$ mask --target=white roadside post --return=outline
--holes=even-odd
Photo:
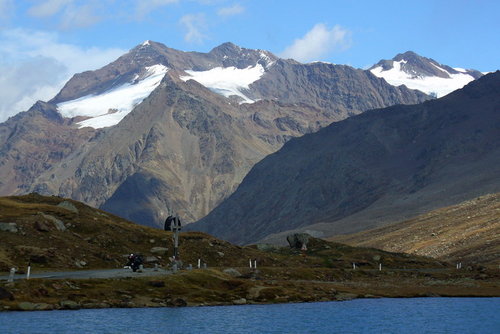
[[[16,270],[15,268],[11,268],[10,271],[9,275],[8,282],[12,282],[14,281],[14,277]]]
[[[31,263],[29,262],[28,264],[26,278],[28,280],[30,279],[31,267]]]
[[[382,269],[382,265],[383,264],[379,263],[379,271],[383,270]]]

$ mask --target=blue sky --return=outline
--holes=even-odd
[[[305,62],[319,60],[365,68],[383,59],[390,59],[398,53],[411,50],[449,66],[491,71],[499,69],[500,27],[498,16],[500,12],[500,1],[464,0],[403,1],[323,0],[299,1],[255,0],[26,0],[0,0],[0,121],[30,106],[38,99],[49,100],[74,73],[101,67],[136,45],[148,39],[160,42],[180,50],[206,52],[223,42],[230,41],[243,47],[268,50],[280,56],[293,58]]]

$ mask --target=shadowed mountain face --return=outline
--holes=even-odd
[[[452,204],[484,194],[500,191],[500,86],[500,72],[497,71],[471,83],[462,89],[440,99],[413,106],[396,106],[367,112],[333,124],[315,133],[291,140],[282,149],[259,162],[248,174],[234,193],[206,217],[189,228],[205,231],[231,241],[244,244],[261,240],[272,242],[291,230],[305,231],[319,237],[359,231],[408,218],[432,209]]]
[[[393,87],[369,72],[330,64],[300,64],[290,60],[281,60],[267,51],[245,49],[227,42],[208,53],[186,52],[171,49],[159,43],[147,41],[100,70],[76,74],[49,103],[41,103],[0,125],[0,174],[5,176],[0,182],[0,195],[20,194],[34,191],[44,194],[65,196],[105,209],[141,224],[160,226],[170,210],[179,213],[185,222],[192,222],[203,217],[232,192],[255,163],[278,149],[291,138],[315,131],[331,123],[371,108],[379,108],[394,104],[413,104],[429,99],[425,94],[402,87]],[[130,92],[156,67],[167,73],[144,99],[130,100],[133,105],[120,121],[95,128],[82,127],[82,121],[103,116],[90,110],[91,115],[78,113],[83,101],[121,101],[112,95],[128,88]],[[62,116],[61,105],[69,102],[78,107],[66,118]],[[104,113],[107,118],[123,111],[110,106]],[[227,92],[228,79],[240,85]],[[237,80],[248,75],[256,76],[242,83]],[[254,103],[241,103],[241,95]]]

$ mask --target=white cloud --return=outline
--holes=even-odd
[[[228,7],[220,8],[217,12],[218,15],[221,16],[232,16],[240,14],[244,12],[245,10],[245,8],[238,4],[235,4],[235,5]]]
[[[14,5],[14,4],[13,0],[0,0],[0,23],[4,20],[8,19],[13,9]]]
[[[99,1],[95,0],[80,1],[76,0],[46,0],[39,3],[39,4],[28,9],[28,14],[35,17],[42,18],[50,18],[55,21],[59,22],[58,27],[64,30],[75,28],[81,28],[90,26],[101,20],[101,17],[97,14],[101,8],[106,8],[104,7],[108,1],[103,0]]]
[[[351,34],[349,30],[345,29],[338,25],[336,25],[330,29],[324,24],[317,24],[303,37],[295,40],[293,44],[288,47],[279,55],[284,58],[291,58],[303,62],[308,62],[316,60],[319,60],[335,51],[344,50],[350,47],[350,38]]]
[[[28,14],[37,17],[48,17],[54,15],[60,11],[66,6],[74,2],[74,0],[47,0],[39,3],[39,4],[32,7],[28,9]]]
[[[118,49],[82,48],[75,45],[60,43],[57,34],[19,29],[0,31],[0,71],[1,75],[0,80],[0,122],[5,121],[8,117],[28,109],[37,100],[49,100],[59,91],[67,80],[75,73],[99,68],[112,61],[126,51]]]
[[[158,8],[175,3],[176,3],[180,0],[135,0],[136,4],[136,9],[135,14],[137,19],[143,19],[146,15],[155,10]]]
[[[201,44],[207,37],[204,32],[206,29],[206,19],[204,13],[200,13],[196,14],[190,14],[183,16],[180,20],[181,26],[182,24],[186,31],[184,38],[186,42],[192,43]]]
[[[60,26],[62,29],[81,28],[90,26],[102,19],[95,13],[95,8],[91,5],[83,5],[79,7],[74,6],[70,6],[65,9],[62,15],[61,20]]]

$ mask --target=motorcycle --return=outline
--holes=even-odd
[[[143,264],[143,260],[142,255],[138,254],[130,254],[128,258],[128,262],[127,262],[126,266],[128,266],[133,270],[131,271],[136,272]]]

